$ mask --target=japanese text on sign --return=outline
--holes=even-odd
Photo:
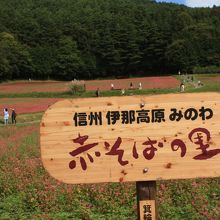
[[[107,111],[107,113],[99,112],[92,112],[88,113],[84,112],[75,112],[73,119],[75,126],[86,126],[99,125],[99,126],[103,125],[104,119],[108,125],[113,125],[118,123],[125,124],[132,124],[137,123],[135,124],[146,123],[162,123],[166,121],[166,115],[165,109],[160,109],[150,109],[152,110],[144,109],[139,110],[117,111]],[[200,109],[190,108],[186,109],[185,111],[174,108],[171,108],[167,118],[169,120],[178,122],[182,120],[189,120],[193,121],[197,119],[206,120],[213,118],[213,113],[212,109],[202,106]]]
[[[205,128],[196,128],[189,132],[188,137],[191,143],[197,147],[198,154],[192,158],[195,160],[206,160],[211,158],[220,153],[220,149],[207,149],[211,147],[211,141],[210,143],[211,136],[210,132]],[[171,141],[170,146],[166,146],[166,139],[160,140],[160,141],[151,138],[146,135],[146,139],[141,145],[145,147],[142,152],[142,156],[147,160],[152,160],[156,156],[156,152],[160,149],[158,148],[169,147],[173,151],[179,151],[180,157],[184,157],[187,152],[187,147],[185,142],[181,139],[177,138]],[[81,145],[79,147],[69,153],[73,157],[83,154],[81,157],[80,155],[80,162],[82,170],[87,170],[87,164],[83,153],[84,153],[95,147],[99,145],[99,143],[92,143],[84,144],[89,139],[89,135],[80,136],[80,133],[79,136],[73,139],[74,147],[75,149],[75,144]],[[123,141],[121,137],[118,137],[112,145],[106,141],[104,142],[104,146],[107,151],[104,155],[111,156],[115,156],[120,166],[124,166],[130,163],[125,157],[124,159]],[[132,148],[132,158],[137,159],[141,156],[137,149],[137,144],[138,143],[134,142]],[[76,161],[74,158],[69,164],[69,168],[73,170],[76,166]],[[91,164],[94,162],[94,158],[88,152],[86,155]],[[98,150],[94,152],[96,157],[101,157],[101,153]]]
[[[155,200],[141,200],[140,202],[139,200],[140,212],[140,220],[154,220],[156,219],[155,204]]]

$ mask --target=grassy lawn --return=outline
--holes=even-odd
[[[17,123],[16,126],[23,126],[27,124],[33,124],[31,123],[35,124],[34,123],[40,124],[39,123],[41,120],[43,113],[41,112],[37,113],[27,114],[21,114],[17,115],[16,119]],[[3,124],[4,122],[1,116],[0,121],[0,126],[4,126]],[[11,124],[11,121],[9,121],[9,126],[15,126]]]

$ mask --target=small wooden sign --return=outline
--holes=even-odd
[[[140,213],[140,220],[152,220],[156,219],[155,201],[156,200],[146,200],[142,201],[139,201]]]
[[[44,166],[53,177],[61,181],[74,184],[81,183],[115,182],[136,181],[145,181],[163,179],[175,179],[205,177],[215,177],[220,176],[220,93],[200,93],[198,94],[177,94],[145,96],[93,98],[64,100],[56,103],[50,107],[45,113],[42,120],[40,129],[41,155]]]

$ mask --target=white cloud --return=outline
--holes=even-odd
[[[186,0],[185,3],[187,6],[192,7],[212,7],[213,5],[220,6],[220,0]]]

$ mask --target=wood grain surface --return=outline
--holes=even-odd
[[[85,183],[111,182],[144,181],[163,179],[176,179],[206,177],[215,177],[220,176],[220,93],[199,93],[197,94],[178,94],[143,96],[113,97],[105,97],[63,100],[56,103],[48,108],[42,119],[40,129],[41,156],[44,166],[51,176],[63,182],[72,184]],[[101,114],[101,126],[100,120],[94,114]],[[110,115],[120,114],[118,118]],[[87,125],[82,125],[85,121],[86,118]],[[112,119],[117,119],[114,124]],[[175,110],[177,114],[172,114]]]

